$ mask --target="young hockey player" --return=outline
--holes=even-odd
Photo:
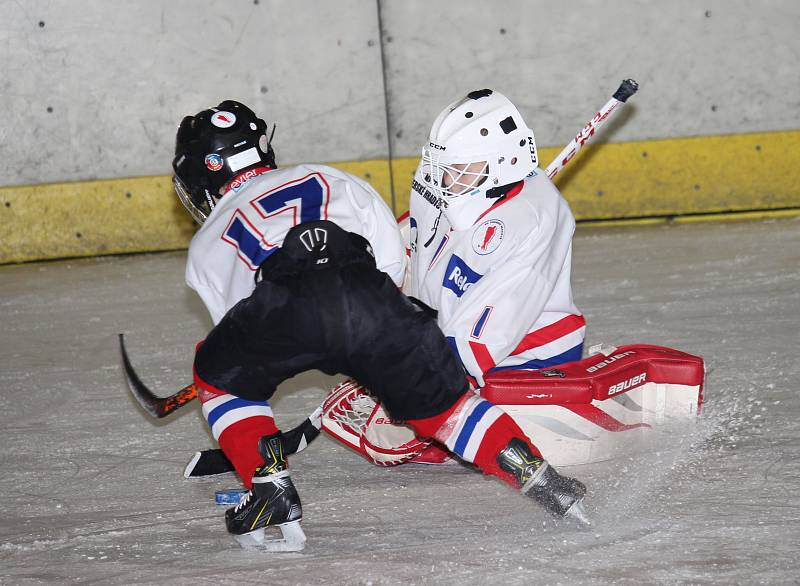
[[[302,516],[300,501],[287,470],[285,441],[276,427],[268,401],[281,382],[310,368],[352,376],[368,387],[395,417],[407,421],[419,437],[436,439],[485,472],[511,484],[555,514],[580,516],[585,487],[578,481],[561,476],[548,465],[512,419],[499,408],[471,393],[462,368],[431,315],[407,299],[397,288],[403,273],[403,248],[391,213],[373,190],[357,178],[322,165],[307,165],[277,169],[266,123],[240,102],[228,101],[182,120],[176,141],[174,185],[181,200],[202,227],[191,241],[186,280],[201,295],[216,325],[196,351],[194,374],[205,416],[215,438],[250,491],[239,505],[226,511],[226,528],[244,545],[261,545],[269,549],[302,549],[305,538],[299,523]],[[266,526],[279,526],[285,539],[274,542],[265,541]]]
[[[450,105],[435,119],[412,185],[410,201],[410,269],[405,291],[438,311],[438,323],[469,374],[482,387],[484,373],[500,369],[539,369],[581,359],[586,322],[573,302],[570,280],[571,244],[576,222],[566,202],[538,165],[534,136],[515,106],[502,94],[487,89],[472,92]]]

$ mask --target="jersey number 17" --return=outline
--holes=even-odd
[[[249,202],[251,209],[244,207],[236,210],[231,220],[222,235],[222,239],[237,248],[238,256],[254,272],[274,252],[278,249],[286,233],[296,225],[315,220],[327,219],[330,188],[324,178],[318,173],[313,173],[304,177],[279,186],[259,195]]]

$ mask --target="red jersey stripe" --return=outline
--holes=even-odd
[[[488,348],[483,344],[477,342],[469,341],[469,345],[482,372],[486,372],[496,366],[496,365],[489,352]]]
[[[519,355],[527,350],[545,345],[577,330],[586,325],[585,318],[581,315],[577,315],[571,314],[549,325],[528,334],[522,339],[520,343],[510,355]]]
[[[524,186],[524,181],[520,181],[519,184],[510,189],[506,195],[479,216],[475,223],[475,225],[479,221],[489,213],[500,206],[509,201],[519,194],[522,190]]]

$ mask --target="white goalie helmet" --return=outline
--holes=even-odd
[[[455,230],[468,229],[492,202],[492,189],[508,185],[524,179],[536,169],[538,161],[533,131],[527,126],[518,110],[504,95],[489,89],[472,91],[443,110],[432,125],[428,143],[422,148],[422,179],[427,186],[444,200],[443,212]]]

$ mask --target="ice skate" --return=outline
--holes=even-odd
[[[587,488],[580,481],[561,475],[543,459],[533,455],[525,442],[515,438],[498,455],[497,460],[502,469],[515,475],[520,485],[522,493],[534,499],[553,515],[560,517],[572,517],[585,524],[590,524],[582,503]]]
[[[253,488],[245,494],[238,505],[226,511],[226,527],[243,548],[279,552],[301,551],[304,547],[306,539],[301,527],[302,509],[298,494],[289,475],[280,434],[260,438],[258,449],[265,461],[264,465],[257,469],[253,477]],[[269,539],[265,530],[270,527],[275,527],[281,531],[282,539]]]

